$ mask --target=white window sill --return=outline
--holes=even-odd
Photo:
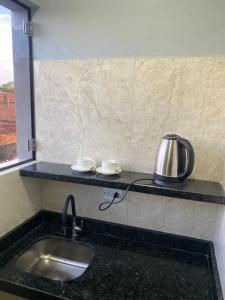
[[[16,171],[22,168],[33,164],[37,162],[38,161],[33,160],[33,161],[28,162],[18,165],[14,167],[12,167],[2,171],[0,171],[0,176]],[[19,162],[19,160],[13,160],[15,161],[10,161],[10,163],[1,164],[1,167],[7,166],[8,165],[15,164]]]

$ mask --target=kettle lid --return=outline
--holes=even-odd
[[[180,138],[180,136],[175,134],[168,134],[164,136],[164,139],[173,140],[178,140],[176,139]]]

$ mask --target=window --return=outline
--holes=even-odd
[[[0,170],[34,159],[34,153],[29,145],[33,137],[32,118],[32,99],[31,44],[31,38],[29,34],[25,33],[24,26],[30,18],[30,9],[17,1],[9,0],[0,0]]]

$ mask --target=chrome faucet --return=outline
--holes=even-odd
[[[77,223],[77,219],[75,205],[75,199],[74,195],[70,194],[71,195],[68,195],[65,201],[62,218],[62,228],[64,236],[68,235],[67,234],[67,214],[69,203],[71,203],[72,217],[72,239],[76,239],[78,235],[78,233],[81,233],[82,229],[83,222],[81,222],[81,226],[78,226]]]

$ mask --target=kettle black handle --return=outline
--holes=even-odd
[[[179,175],[179,179],[184,179],[188,177],[192,172],[193,171],[194,163],[195,159],[194,150],[191,144],[188,140],[181,138],[180,139],[179,137],[178,142],[186,148],[187,152],[187,161],[185,171],[181,174]]]

